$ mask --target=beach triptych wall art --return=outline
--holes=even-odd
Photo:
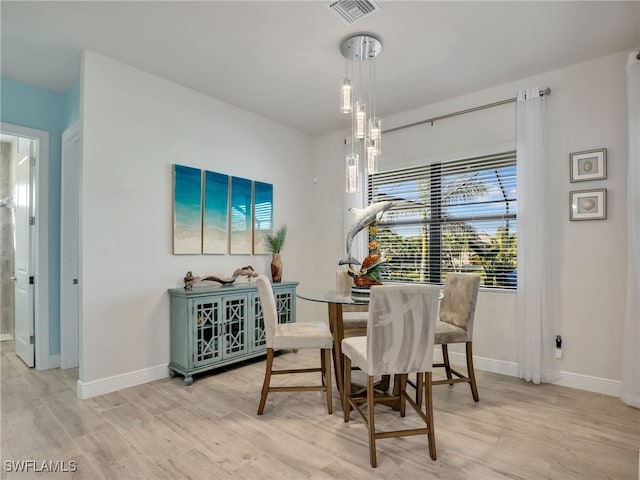
[[[232,177],[231,184],[231,189],[230,252],[232,254],[252,254],[252,182],[246,179],[237,177]]]
[[[253,203],[254,207],[253,238],[253,254],[266,254],[270,253],[267,247],[267,242],[266,237],[272,234],[273,230],[273,185],[266,183],[256,181],[254,184],[254,199]]]
[[[175,164],[173,168],[173,191],[174,197],[173,220],[173,254],[182,254],[267,254],[265,236],[272,234],[273,212],[273,185],[270,184]]]
[[[174,165],[174,198],[173,221],[173,254],[199,254],[202,250],[202,212],[201,208],[202,188],[201,170],[194,168],[178,165]]]
[[[229,175],[206,171],[204,172],[203,231],[203,238],[202,253],[207,254],[225,254],[227,251],[228,237],[228,209],[229,187]]]

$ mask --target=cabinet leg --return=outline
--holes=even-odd
[[[193,377],[191,376],[185,376],[184,378],[184,382],[186,386],[190,386],[193,382]]]
[[[175,379],[176,374],[174,370],[170,369],[169,370],[169,377],[173,379],[174,377]]]

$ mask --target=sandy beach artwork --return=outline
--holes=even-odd
[[[202,250],[202,212],[201,208],[202,192],[202,170],[175,164],[173,171],[174,200],[173,209],[173,254],[200,254]]]
[[[231,177],[231,205],[230,236],[230,254],[252,254],[252,184],[251,180],[237,177]]]
[[[211,171],[204,171],[204,184],[203,231],[203,246],[202,253],[207,254],[226,254],[228,249],[228,222],[229,200],[229,176]]]

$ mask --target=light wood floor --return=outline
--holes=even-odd
[[[638,450],[640,443],[640,411],[624,405],[620,399],[552,385],[533,386],[511,377],[478,371],[480,403],[474,403],[467,385],[434,387],[435,428],[438,460],[433,462],[428,456],[426,438],[422,436],[378,441],[378,469],[370,468],[366,430],[354,412],[350,423],[344,423],[334,389],[334,415],[327,415],[321,392],[270,394],[263,417],[256,416],[264,365],[264,360],[214,374],[197,376],[192,386],[186,388],[181,377],[162,380],[83,401],[75,397],[76,370],[29,370],[15,355],[12,342],[1,342],[1,442],[2,478],[71,478],[72,473],[6,473],[6,460],[75,461],[79,469],[72,478],[100,479],[367,479],[372,478],[401,479],[600,479],[638,479]],[[418,422],[410,408],[404,420],[384,406],[377,408],[378,426],[392,428]],[[319,362],[319,353],[311,350],[276,356],[276,367],[294,362],[311,366]]]

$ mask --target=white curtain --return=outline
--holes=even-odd
[[[637,52],[630,53],[627,65],[628,120],[628,149],[627,196],[628,250],[627,295],[626,315],[623,341],[622,359],[621,398],[626,404],[640,408],[640,117],[640,61],[636,58]]]
[[[518,92],[516,108],[517,178],[518,204],[518,264],[517,319],[518,365],[519,377],[537,384],[556,380],[558,376],[554,368],[555,335],[551,304],[551,273],[547,194],[547,162],[545,128],[545,97],[540,95],[538,87]]]

